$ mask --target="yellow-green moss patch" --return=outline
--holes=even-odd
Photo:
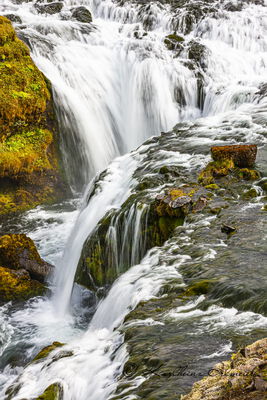
[[[51,352],[57,348],[64,346],[64,344],[60,342],[54,341],[51,345],[47,346],[40,351],[33,360],[33,362],[47,357]]]
[[[8,268],[0,267],[0,301],[22,300],[26,300],[30,298],[35,296],[44,294],[45,288],[42,284],[37,281],[30,279],[28,272],[24,270],[14,271]]]

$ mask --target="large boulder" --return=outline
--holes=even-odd
[[[187,396],[182,396],[181,400],[224,400],[228,399],[235,400],[263,400],[267,398],[267,383],[266,379],[267,373],[267,337],[254,343],[242,349],[237,353],[232,355],[231,360],[222,362],[214,366],[211,370],[209,376],[194,384],[192,391]]]
[[[9,235],[5,235],[0,237],[0,265],[4,266],[11,269],[18,270],[22,269],[27,271],[32,279],[35,279],[43,283],[53,269],[53,266],[41,259],[39,254],[33,241],[28,237],[24,234],[11,234]]]

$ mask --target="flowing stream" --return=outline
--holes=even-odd
[[[230,10],[223,1],[214,1],[214,10],[194,21],[188,29],[186,7],[180,13],[167,3],[117,2],[108,0],[64,0],[62,11],[53,15],[39,13],[32,1],[19,3],[1,0],[0,14],[16,14],[23,22],[15,24],[18,34],[30,45],[33,59],[52,83],[62,135],[61,144],[65,167],[74,193],[84,192],[83,198],[78,195],[72,200],[49,207],[40,207],[6,223],[2,231],[23,231],[35,240],[42,256],[57,266],[55,276],[50,278],[51,297],[31,299],[21,309],[8,304],[0,308],[1,327],[0,332],[0,397],[7,400],[6,391],[13,384],[12,400],[35,399],[52,383],[59,382],[64,389],[64,400],[106,400],[116,390],[117,378],[121,373],[128,356],[121,328],[126,315],[142,301],[147,301],[160,295],[161,287],[174,280],[183,287],[184,281],[180,268],[191,260],[190,251],[184,250],[175,254],[177,242],[170,240],[161,247],[150,250],[142,260],[137,260],[134,249],[140,246],[138,239],[140,214],[131,209],[125,222],[122,250],[129,231],[134,235],[131,262],[132,267],[115,281],[105,298],[98,302],[91,292],[74,284],[74,278],[84,241],[108,211],[119,208],[129,198],[136,184],[135,172],[140,168],[149,175],[155,166],[178,166],[187,173],[196,168],[200,169],[209,159],[208,153],[210,145],[217,143],[254,142],[261,146],[266,145],[267,100],[263,90],[267,80],[267,2],[232,2],[242,7]],[[201,296],[197,301],[168,312],[158,324],[164,324],[166,320],[184,321],[184,335],[190,331],[189,321],[194,323],[201,339],[209,325],[210,332],[220,331],[229,337],[251,334],[258,330],[267,331],[267,318],[259,312],[241,311],[233,307],[212,306],[203,311],[199,306],[203,300]],[[178,122],[180,129],[174,147],[161,147],[148,139],[163,132],[170,131]],[[43,361],[25,366],[41,348],[56,340],[67,344],[63,347],[55,350]],[[93,22],[89,24],[80,23],[71,18],[72,9],[82,4],[92,12]],[[210,346],[202,356],[214,359],[231,351],[229,340],[216,351]],[[227,247],[226,242],[204,244],[205,252],[203,260],[215,258],[218,248]],[[174,31],[183,37],[182,46],[169,49],[163,40]],[[183,241],[189,244],[197,225],[189,225]],[[116,220],[109,230],[111,243],[116,244]],[[121,249],[116,248],[114,262],[120,265]],[[204,227],[210,225],[212,216],[198,223]],[[261,157],[262,167],[266,173],[267,159]],[[140,376],[133,384],[138,386],[146,379]],[[266,246],[266,231],[262,238]]]

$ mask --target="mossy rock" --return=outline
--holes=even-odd
[[[225,159],[227,160],[217,161],[213,161],[208,164],[200,173],[198,177],[198,182],[205,186],[209,186],[215,184],[215,178],[219,178],[225,176],[229,174],[231,170],[234,170],[235,166],[234,162],[230,159],[231,160]]]
[[[64,346],[64,344],[60,342],[54,341],[51,345],[47,346],[40,351],[35,357],[32,362],[33,362],[46,358],[51,352],[57,348]]]
[[[5,302],[14,300],[15,301],[21,301],[26,300],[32,297],[43,295],[45,292],[46,288],[39,282],[31,279],[29,274],[26,270],[21,270],[15,271],[8,268],[0,267],[0,301]]]
[[[60,169],[58,146],[58,128],[53,105],[49,82],[34,64],[30,56],[29,48],[17,37],[9,19],[0,16],[0,188],[0,215],[29,209],[41,203],[50,202],[65,195],[67,190],[62,173]]]
[[[12,234],[8,235],[0,236],[0,265],[4,266],[8,268],[16,270],[23,269],[27,270],[32,278],[43,282],[47,276],[51,273],[52,269],[51,265],[42,260],[33,241],[28,237],[24,234]]]
[[[35,400],[63,400],[63,390],[62,385],[61,385],[58,383],[54,383],[47,387],[47,388],[42,395],[38,396]]]

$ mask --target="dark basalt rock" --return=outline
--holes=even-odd
[[[39,254],[33,241],[24,234],[12,234],[10,235],[5,235],[0,237],[0,265],[14,270],[18,270],[22,269],[27,271],[30,275],[32,279],[35,279],[43,283],[47,277],[53,270],[53,266],[41,259]]]
[[[231,145],[229,146],[215,146],[211,147],[211,152],[213,160],[215,161],[232,160],[237,167],[242,168],[247,168],[251,167],[255,164],[257,152],[257,145]]]
[[[58,13],[62,10],[63,6],[64,5],[60,2],[53,2],[55,3],[43,4],[35,4],[35,7],[38,12],[42,14],[50,14],[50,15]]]
[[[72,18],[82,23],[91,23],[92,21],[92,16],[90,12],[86,7],[82,6],[72,9]]]

